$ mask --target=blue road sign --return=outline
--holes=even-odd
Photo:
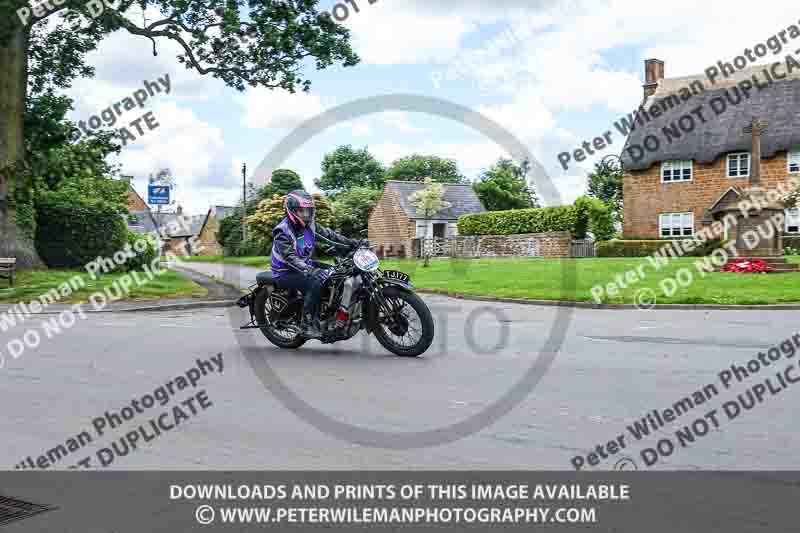
[[[170,202],[170,187],[162,185],[148,185],[148,203],[154,205],[168,205]]]

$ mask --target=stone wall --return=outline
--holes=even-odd
[[[448,255],[452,257],[570,257],[570,250],[571,236],[569,232],[549,232],[545,233],[505,235],[460,236],[447,239]],[[414,252],[419,253],[419,240],[415,240]]]
[[[709,208],[731,187],[745,188],[749,186],[749,177],[728,178],[726,174],[727,154],[723,154],[714,163],[704,164],[694,161],[692,181],[661,183],[661,163],[657,162],[648,169],[639,171],[626,171],[623,182],[624,210],[624,227],[623,231],[625,238],[636,238],[659,239],[659,214],[664,213],[676,213],[693,212],[695,231],[702,229],[701,221],[705,212]],[[786,182],[790,176],[787,169],[787,152],[779,152],[776,156],[761,162],[761,186],[766,189],[775,188],[777,184]]]

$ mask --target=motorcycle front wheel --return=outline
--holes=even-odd
[[[387,308],[381,308],[376,304],[371,306],[373,315],[374,335],[382,346],[396,355],[404,357],[417,357],[426,351],[432,343],[434,338],[434,323],[432,315],[424,301],[415,293],[392,286],[382,288],[381,292],[387,303]]]

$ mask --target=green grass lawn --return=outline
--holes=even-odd
[[[83,271],[50,269],[52,270],[18,270],[13,288],[8,288],[6,280],[0,280],[0,303],[27,302],[33,300],[73,278],[77,274],[81,274],[86,286],[79,289],[57,303],[76,303],[86,301],[91,294],[110,286],[116,280],[122,278],[125,274],[105,274],[94,280]],[[207,295],[207,290],[184,276],[173,271],[166,271],[141,286],[132,285],[125,301],[138,300],[150,300],[164,298],[203,297]],[[147,280],[145,274],[139,272],[140,279]]]
[[[270,256],[235,257],[221,256],[194,256],[181,258],[181,260],[188,262],[209,262],[213,263],[220,262],[238,264],[249,266],[268,268],[270,261]]]
[[[434,259],[426,269],[419,260],[388,260],[382,262],[381,268],[401,270],[411,275],[415,287],[459,294],[547,300],[593,301],[591,290],[596,285],[604,286],[620,275],[624,278],[627,271],[636,269],[643,264],[644,279],[628,285],[613,296],[604,293],[601,299],[605,303],[633,303],[637,292],[645,288],[653,289],[658,303],[694,304],[699,303],[728,304],[768,304],[800,302],[800,273],[778,274],[744,274],[713,272],[702,276],[694,264],[701,258],[685,258],[673,259],[659,271],[655,271],[646,258],[594,258],[572,259],[514,258],[486,258],[482,259]],[[686,287],[678,286],[673,294],[666,294],[659,285],[667,278],[675,279],[675,273],[685,266],[693,276],[693,281]],[[229,258],[211,257],[210,261],[227,261],[253,266],[266,266],[268,257]],[[800,256],[787,258],[791,262],[800,264]],[[208,257],[191,258],[197,261],[209,261]]]

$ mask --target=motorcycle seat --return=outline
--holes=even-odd
[[[256,277],[256,281],[259,286],[272,285],[276,285],[271,271],[267,271],[259,273]]]

